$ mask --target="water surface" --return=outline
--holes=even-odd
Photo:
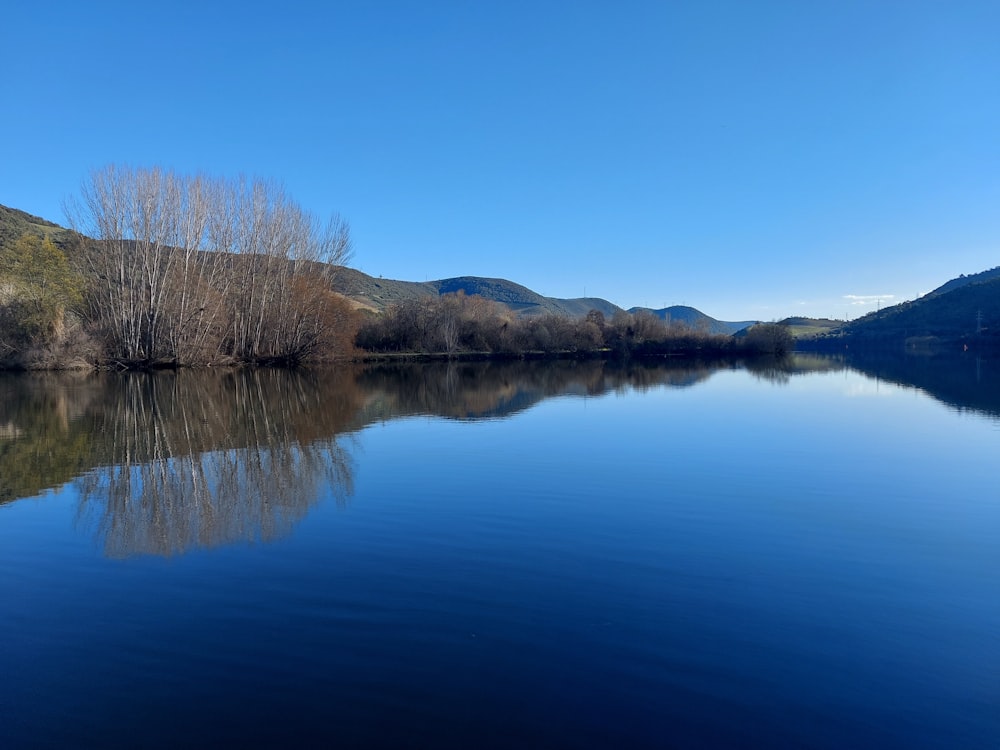
[[[166,747],[216,744],[477,747],[996,747],[1000,732],[1000,492],[996,478],[1000,425],[994,364],[961,360],[943,381],[925,361],[908,377],[882,362],[863,372],[835,360],[801,360],[775,367],[619,367],[604,363],[446,364],[329,371],[3,377],[0,389],[0,747]]]

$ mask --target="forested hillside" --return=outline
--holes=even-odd
[[[996,269],[951,280],[923,297],[873,312],[815,340],[817,346],[840,346],[844,344],[884,350],[977,348],[994,350],[1000,347],[1000,270]]]
[[[16,209],[0,205],[0,250],[7,247],[25,234],[32,234],[42,237],[48,237],[57,245],[65,245],[71,233],[66,229],[52,222]]]

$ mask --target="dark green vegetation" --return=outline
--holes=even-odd
[[[885,352],[994,351],[1000,350],[1000,266],[984,272],[954,279],[918,299],[881,309],[822,334],[800,340],[798,347],[841,351],[846,347]]]
[[[951,280],[929,293],[926,297],[932,297],[939,296],[963,287],[974,284],[978,284],[995,280],[1000,278],[1000,266],[974,274],[967,275],[963,274],[956,278]]]
[[[82,329],[79,313],[83,303],[86,284],[84,277],[72,267],[65,251],[54,243],[51,231],[30,230],[16,239],[0,245],[0,365],[13,362],[44,367],[71,361],[77,354],[68,344],[71,340],[81,344],[88,338]]]
[[[58,246],[65,248],[72,236],[72,232],[54,223],[19,210],[0,205],[0,248],[7,247],[26,234],[49,238]]]

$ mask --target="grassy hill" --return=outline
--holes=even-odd
[[[437,295],[437,290],[431,282],[410,282],[372,277],[358,270],[343,266],[337,272],[334,282],[335,289],[361,307],[373,311],[380,311],[389,305],[430,295]]]
[[[797,316],[784,319],[778,322],[788,328],[796,340],[807,339],[828,334],[844,326],[846,321],[823,318],[810,318]]]
[[[33,233],[43,237],[49,237],[56,245],[64,246],[72,234],[71,230],[66,229],[52,222],[16,209],[0,205],[0,248],[15,241],[26,233]]]
[[[470,296],[475,295],[501,303],[521,315],[558,314],[581,319],[592,309],[599,310],[609,317],[621,309],[606,300],[598,298],[561,299],[543,296],[519,284],[502,279],[467,276],[423,282],[411,282],[372,277],[354,269],[341,268],[335,279],[334,288],[363,308],[379,312],[388,305],[427,296],[438,296],[461,291]]]

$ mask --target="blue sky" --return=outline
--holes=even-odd
[[[722,320],[775,319],[794,314],[844,317],[917,296],[955,276],[1000,264],[1000,2],[981,2],[517,2],[181,2],[177,3],[95,2],[10,3],[0,22],[0,203],[62,222],[62,201],[76,194],[90,170],[114,162],[228,176],[244,173],[279,179],[304,207],[322,216],[336,210],[351,222],[356,250],[352,265],[370,274],[411,281],[469,274],[507,278],[554,297],[601,296],[625,307],[688,304]]]

